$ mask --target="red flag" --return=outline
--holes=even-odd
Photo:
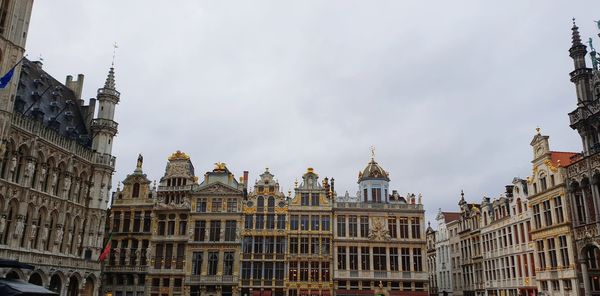
[[[112,241],[112,233],[111,233],[108,239],[107,243],[104,248],[98,259],[99,262],[103,262],[108,256],[109,255]]]

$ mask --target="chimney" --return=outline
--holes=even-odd
[[[243,180],[244,188],[247,189],[248,187],[248,178],[249,172],[247,171],[243,171]]]

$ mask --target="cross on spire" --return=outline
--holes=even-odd
[[[374,159],[375,155],[375,147],[373,146],[370,147],[371,154],[371,158]]]

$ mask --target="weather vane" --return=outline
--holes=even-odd
[[[38,60],[41,62],[45,61],[44,60],[42,55],[40,52]]]
[[[374,159],[375,155],[375,147],[373,146],[370,147],[371,155],[372,159]]]
[[[113,51],[112,62],[112,66],[114,66],[115,59],[116,55],[116,50],[118,47],[117,42],[114,42],[113,45]]]

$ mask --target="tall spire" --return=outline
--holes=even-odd
[[[112,65],[107,76],[104,87],[105,89],[109,89],[116,90],[114,72],[114,68]]]
[[[575,22],[575,18],[573,18],[573,26],[571,30],[572,30],[572,47],[574,47],[582,45],[581,40],[580,34],[578,30],[579,29],[576,24]]]

